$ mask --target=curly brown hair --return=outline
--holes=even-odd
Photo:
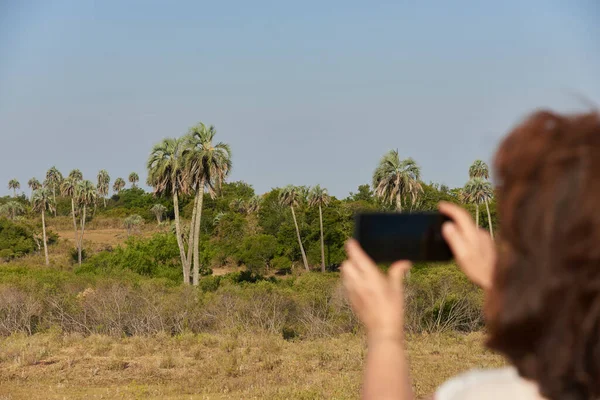
[[[508,135],[499,148],[495,161],[495,171],[498,182],[498,208],[501,224],[498,261],[493,284],[486,306],[490,336],[488,346],[506,355],[523,377],[537,382],[542,395],[551,400],[600,399],[600,115],[593,113],[565,116],[546,111],[535,113]]]

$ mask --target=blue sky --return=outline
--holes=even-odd
[[[559,111],[585,110],[587,106],[580,96],[600,105],[600,4],[594,0],[416,1],[218,1],[20,1],[0,0],[0,194],[8,194],[7,181],[16,176],[24,187],[31,176],[41,177],[54,164],[65,173],[79,167],[87,178],[95,180],[98,169],[107,168],[113,180],[135,171],[145,180],[145,162],[152,145],[167,136],[180,136],[199,120],[216,126],[219,140],[232,144],[234,168],[230,179],[247,181],[260,193],[285,184],[323,185],[340,198],[368,181],[379,159],[386,151],[397,148],[402,157],[414,157],[421,166],[423,178],[455,186],[464,184],[469,164],[479,157],[489,162],[499,139],[522,117],[537,107],[551,107]]]

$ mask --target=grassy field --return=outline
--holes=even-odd
[[[75,335],[40,334],[29,337],[16,335],[0,340],[0,399],[284,399],[355,399],[359,396],[362,366],[366,352],[363,339],[356,335],[346,335],[326,339],[290,342],[277,337],[257,335],[196,335],[141,337],[118,339],[105,336],[80,337]],[[412,335],[407,340],[412,374],[416,395],[420,398],[431,394],[437,385],[459,372],[478,367],[496,367],[502,365],[502,358],[482,349],[483,334],[468,334]]]

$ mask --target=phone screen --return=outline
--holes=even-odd
[[[447,261],[452,259],[452,254],[441,233],[441,226],[449,218],[439,213],[367,213],[357,215],[355,222],[355,238],[370,257],[377,263],[388,263],[400,260],[421,261]]]

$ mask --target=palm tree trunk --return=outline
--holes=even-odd
[[[16,198],[17,197],[16,193],[16,189],[14,186],[13,191],[13,197]]]
[[[106,208],[106,197],[103,197],[104,208]]]
[[[175,227],[177,239],[177,243],[179,248],[182,265],[183,274],[183,278],[184,284],[189,284],[189,270],[187,267],[187,261],[184,247],[181,234],[180,218],[179,213],[179,204],[177,192],[175,191],[173,194],[173,199],[175,219]]]
[[[84,231],[85,227],[86,211],[86,205],[84,204],[83,208],[83,212],[81,222],[81,234],[78,246],[78,262],[81,267],[82,261],[82,250]]]
[[[402,212],[402,204],[400,195],[399,194],[396,198],[396,208],[397,212]]]
[[[320,203],[319,206],[320,225],[321,253],[321,272],[325,273],[325,260],[324,241],[323,220],[322,213],[322,207]]]
[[[53,186],[53,192],[54,210],[54,215],[56,218],[57,214],[56,199],[56,188],[54,183]]]
[[[199,257],[199,242],[201,217],[203,202],[204,189],[206,182],[204,176],[201,181],[197,191],[198,201],[196,209],[196,219],[194,222],[195,226],[194,232],[193,255],[193,285],[197,286],[199,282],[199,266],[200,262]]]
[[[301,238],[294,209],[293,207],[290,207],[292,212],[294,222],[297,234],[297,237],[301,251],[302,256],[304,265],[306,270],[310,271],[307,260],[306,256],[301,239]]]
[[[188,237],[188,244],[186,265],[188,280],[191,276],[191,271],[192,264],[194,236],[196,216],[197,212],[198,196],[195,196],[194,200],[194,204],[192,214],[192,218],[190,222]],[[198,190],[196,187],[196,192]]]
[[[491,217],[488,200],[486,198],[485,203],[487,211],[489,228],[490,234],[492,239],[494,239],[493,229]]]
[[[76,221],[75,215],[74,198],[71,199],[72,211],[72,216],[74,228],[75,241],[75,245],[78,246],[77,224]]]
[[[47,246],[46,226],[45,225],[45,209],[42,209],[42,218],[43,238],[44,250],[45,258],[45,262],[46,266],[49,266],[49,258]]]
[[[479,206],[477,202],[476,205],[476,226],[479,227]]]

